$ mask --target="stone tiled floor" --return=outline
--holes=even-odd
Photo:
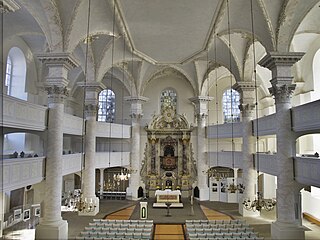
[[[69,239],[73,239],[91,222],[93,218],[105,218],[105,216],[114,212],[131,206],[136,205],[131,216],[131,219],[139,219],[139,204],[138,202],[123,200],[102,200],[100,204],[100,213],[93,217],[78,217],[76,212],[67,212],[62,214],[63,219],[68,220],[69,230]],[[187,219],[207,219],[200,207],[199,202],[195,201],[192,207],[188,201],[184,202],[184,209],[170,209],[171,217],[166,217],[166,209],[161,208],[159,209],[153,209],[152,204],[154,200],[150,199],[148,206],[149,219],[153,219],[155,223],[162,224],[182,224]],[[275,213],[264,213],[259,217],[252,218],[248,217],[244,218],[261,236],[265,237],[266,240],[271,239],[270,234],[270,225],[275,218]],[[226,214],[235,218],[243,218],[238,212],[238,204],[231,204],[216,202],[201,202],[201,205],[206,207]],[[26,230],[22,230],[11,231],[8,229],[3,232],[7,235],[5,239],[9,239],[34,240],[34,229]],[[306,240],[320,240],[320,227],[305,220],[304,219],[303,225],[311,230],[305,232]]]

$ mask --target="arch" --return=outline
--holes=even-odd
[[[6,78],[5,80],[7,85],[6,86],[8,90],[7,91],[8,95],[24,100],[27,100],[27,93],[25,92],[26,78],[26,61],[25,56],[21,49],[17,47],[12,47],[9,51],[7,59],[6,70]]]
[[[193,191],[193,195],[195,198],[199,198],[200,196],[200,191],[198,187],[199,186],[196,186]]]
[[[313,79],[313,86],[314,91],[313,95],[313,99],[310,100],[316,100],[320,99],[320,47],[315,54],[313,60],[312,65]]]

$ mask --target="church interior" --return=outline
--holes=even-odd
[[[320,0],[33,0],[1,0],[1,111],[1,153],[0,238],[5,239],[264,239],[319,239],[320,233],[320,8]]]

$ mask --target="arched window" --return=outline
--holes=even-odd
[[[222,101],[223,103],[223,107],[224,121],[225,123],[234,122],[239,122],[240,120],[240,110],[238,106],[240,105],[240,96],[238,92],[232,89],[229,89],[224,92]]]
[[[177,95],[175,91],[176,90],[170,89],[166,89],[161,92],[160,102],[161,104],[161,111],[169,106],[173,107],[173,109],[176,109],[177,103]]]
[[[14,97],[25,100],[27,100],[27,94],[25,90],[26,80],[26,60],[24,54],[20,48],[16,47],[12,47],[9,52],[7,59],[6,70],[5,85],[7,89],[7,94]]]
[[[113,91],[109,89],[107,89],[102,91],[101,91],[99,95],[99,104],[98,117],[98,121],[110,122],[111,123],[114,121],[115,117],[115,95]]]
[[[12,61],[10,56],[8,55],[7,59],[6,70],[5,84],[7,91],[5,92],[9,95],[11,94],[11,90],[12,74]]]

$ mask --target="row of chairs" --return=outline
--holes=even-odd
[[[237,219],[230,219],[226,220],[186,220],[187,225],[188,223],[193,224],[208,224],[206,223],[215,224],[236,224],[243,223],[241,224],[245,223],[245,220]]]
[[[202,237],[198,238],[198,237],[195,239],[193,240],[206,240],[210,239],[219,240],[264,240],[264,238],[262,237],[257,237],[241,238],[200,238]]]
[[[256,233],[189,233],[189,237],[190,239],[203,238],[210,238],[208,239],[217,238],[254,238],[258,237]]]
[[[90,236],[90,233],[94,234],[96,233],[119,232],[125,233],[126,232],[130,233],[141,232],[149,233],[152,232],[152,228],[99,228],[85,227],[85,231],[81,232],[84,234],[85,233],[89,233]]]
[[[249,225],[245,223],[231,224],[201,224],[203,223],[197,224],[193,224],[187,223],[186,226],[190,228],[244,228],[249,227]]]
[[[93,219],[93,222],[96,223],[114,223],[131,224],[153,224],[153,220],[126,220],[110,219]]]
[[[103,237],[104,238],[98,237],[83,237],[79,236],[74,240],[112,240],[115,238]],[[123,237],[125,238],[117,238],[117,240],[138,240],[134,238],[129,238]]]
[[[97,223],[89,223],[89,227],[96,228],[152,228],[153,224],[145,223],[147,224],[131,224],[113,223],[99,223],[95,222]]]
[[[99,239],[110,238],[116,239],[121,238],[125,238],[144,239],[151,239],[151,232],[148,233],[142,232],[127,233],[121,232],[98,232],[94,234],[92,233],[89,234],[88,232],[81,232],[81,233],[80,237],[89,238]]]
[[[221,228],[223,229],[217,228],[188,228],[188,232],[191,233],[252,233],[254,232],[253,228],[247,227],[249,228],[233,228],[227,229]]]
[[[209,239],[224,239],[222,240],[231,239],[233,240],[238,239],[244,240],[245,239],[255,240],[254,239],[260,240],[265,238],[258,237],[257,233],[255,233],[253,228],[248,225],[244,220],[186,220],[186,225],[187,235],[190,240]]]
[[[93,222],[89,223],[89,226],[84,229],[76,239],[77,240],[93,240],[100,239],[98,240],[115,239],[136,239],[134,240],[141,239],[146,240],[152,238],[153,230],[153,220],[118,220],[98,219],[94,219]]]

